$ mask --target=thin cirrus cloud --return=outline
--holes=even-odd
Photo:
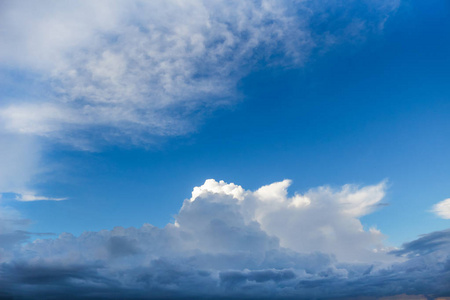
[[[404,245],[399,249],[390,249],[383,245],[382,236],[379,231],[363,229],[358,218],[372,211],[385,194],[385,183],[365,187],[345,186],[339,189],[324,187],[313,189],[302,195],[288,196],[287,189],[290,182],[286,180],[265,186],[255,191],[246,190],[237,185],[208,179],[203,186],[194,188],[191,199],[185,200],[174,222],[161,229],[145,223],[141,228],[117,228],[95,232],[86,232],[77,237],[65,232],[55,239],[39,239],[27,244],[21,244],[16,228],[24,229],[24,223],[10,224],[4,235],[14,233],[19,241],[11,242],[3,250],[0,283],[0,296],[47,297],[50,293],[53,297],[120,298],[208,298],[220,296],[226,298],[272,298],[295,299],[301,297],[312,299],[348,298],[370,296],[366,299],[426,299],[448,294],[450,231],[434,232]],[[296,235],[284,235],[282,229],[289,232],[295,229]],[[298,196],[308,200],[298,206]]]
[[[385,21],[398,5],[398,1],[366,1],[359,5],[341,6],[338,1],[263,1],[75,1],[8,1],[3,3],[0,19],[1,33],[0,65],[4,71],[13,70],[31,74],[46,93],[31,93],[19,99],[5,99],[0,109],[0,121],[9,132],[44,136],[87,149],[94,139],[115,143],[125,140],[135,144],[148,143],[152,136],[165,136],[182,135],[195,129],[197,123],[205,112],[233,104],[237,100],[236,84],[245,75],[261,66],[299,67],[319,48],[321,52],[343,42],[363,40],[368,34],[382,30]]]
[[[446,219],[450,219],[450,198],[448,198],[436,204],[432,207],[432,212],[433,212],[438,216],[441,218]]]
[[[67,200],[67,198],[57,198],[53,197],[39,196],[34,193],[24,193],[16,195],[16,200],[25,202],[32,201],[47,201],[49,200],[54,201],[58,201]]]
[[[9,193],[15,194],[15,200],[22,201],[41,201],[46,200],[57,201],[64,200],[67,198],[55,197],[48,197],[37,194],[34,190],[29,188],[30,182],[39,174],[45,173],[49,166],[44,167],[40,161],[42,147],[38,141],[32,137],[24,135],[10,134],[0,134],[0,200],[3,194]],[[4,201],[12,197],[4,197]]]

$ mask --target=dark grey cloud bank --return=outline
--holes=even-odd
[[[74,298],[109,299],[138,298],[240,298],[318,299],[379,298],[402,294],[423,295],[423,299],[450,295],[450,230],[430,233],[397,249],[384,248],[377,243],[378,232],[361,230],[359,216],[370,212],[384,197],[384,183],[365,187],[345,186],[338,191],[323,187],[290,197],[286,194],[289,181],[278,182],[249,192],[236,185],[207,180],[204,185],[193,190],[192,198],[185,201],[174,223],[161,228],[146,224],[140,228],[117,228],[95,232],[86,232],[78,237],[65,233],[54,239],[39,239],[27,244],[21,243],[27,234],[19,229],[26,225],[18,215],[14,221],[11,212],[8,221],[4,218],[1,224],[5,224],[3,232],[16,237],[14,241],[1,235],[0,296],[4,298],[41,298],[45,299]],[[322,240],[309,237],[306,233],[314,231],[318,227],[325,228],[332,227],[335,231],[331,236],[328,228],[322,235],[333,241],[332,248],[325,247]],[[356,233],[362,239],[366,234],[375,236],[362,243],[345,248],[349,255],[344,257],[339,249],[354,239]],[[290,232],[295,226],[298,233],[295,237],[275,233],[279,223]],[[303,242],[318,251],[301,251]],[[300,228],[294,219],[304,219]],[[312,221],[320,219],[320,226]],[[338,227],[345,220],[346,227]]]
[[[430,298],[450,295],[450,256],[450,230],[428,234],[411,243],[406,244],[399,252],[408,252],[411,256],[407,261],[376,270],[372,264],[349,264],[339,263],[331,256],[322,253],[306,254],[294,253],[286,249],[279,248],[261,252],[263,259],[258,261],[248,252],[238,252],[231,254],[219,254],[213,255],[200,252],[179,257],[161,256],[148,261],[145,265],[128,268],[117,268],[116,264],[124,264],[138,254],[133,250],[125,250],[130,248],[129,241],[124,239],[112,249],[109,245],[114,238],[114,230],[105,233],[105,249],[109,256],[102,260],[77,264],[58,262],[49,262],[43,259],[3,263],[0,268],[2,297],[45,298],[183,298],[235,298],[344,299],[354,297],[383,297],[401,294],[418,295],[426,295]],[[429,247],[428,242],[439,243],[439,247]],[[146,231],[142,228],[135,231]],[[423,238],[428,241],[422,244]],[[123,253],[118,256],[117,251]],[[413,250],[409,247],[414,244]]]

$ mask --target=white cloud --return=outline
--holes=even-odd
[[[84,148],[89,144],[89,135],[97,134],[102,139],[116,142],[124,137],[134,143],[148,142],[151,136],[183,134],[193,130],[203,112],[231,104],[236,97],[235,84],[251,70],[261,65],[281,65],[293,67],[303,64],[313,49],[337,43],[373,32],[396,7],[397,1],[369,1],[358,10],[329,1],[318,4],[312,1],[297,1],[291,2],[265,0],[257,1],[79,1],[75,3],[67,1],[8,1],[3,3],[0,18],[1,66],[6,70],[22,70],[30,73],[49,91],[31,99],[5,99],[0,115],[5,127],[12,132],[27,133],[46,136]],[[340,26],[335,27],[327,10],[337,12]]]
[[[25,191],[27,186],[34,176],[38,174],[42,170],[39,164],[39,160],[41,151],[40,146],[33,138],[27,136],[0,134],[0,193]]]
[[[450,198],[448,199],[446,199],[436,204],[432,207],[432,212],[433,212],[438,216],[444,219],[450,219]]]
[[[228,184],[222,180],[218,182],[213,179],[207,179],[203,185],[198,187],[194,187],[190,201],[195,201],[198,197],[202,197],[211,193],[222,194],[231,196],[235,199],[239,200],[243,200],[246,192],[242,187],[233,183]]]
[[[36,195],[33,193],[26,193],[22,194],[18,194],[16,197],[16,200],[25,202],[34,201],[44,201],[42,200],[51,201],[60,201],[68,199],[66,198],[59,198],[40,196]]]
[[[131,229],[116,228],[112,231],[103,231],[96,233],[86,233],[78,238],[65,234],[56,240],[40,240],[28,245],[27,253],[36,251],[38,257],[47,257],[46,253],[39,253],[44,249],[63,246],[64,250],[57,250],[65,259],[81,256],[77,259],[97,260],[109,255],[105,239],[115,236],[131,241],[136,252],[142,254],[139,259],[146,257],[192,255],[200,251],[201,253],[234,255],[238,253],[246,253],[244,257],[255,259],[263,259],[267,251],[287,249],[296,253],[307,253],[319,251],[335,257],[340,261],[353,262],[368,262],[389,260],[382,242],[383,236],[377,229],[364,230],[357,216],[348,213],[349,203],[358,195],[358,202],[352,204],[356,207],[361,207],[361,203],[368,199],[367,205],[372,206],[374,197],[379,201],[384,197],[384,183],[361,188],[345,186],[339,191],[324,187],[311,190],[303,195],[287,196],[287,191],[290,181],[286,180],[265,186],[255,191],[245,190],[240,186],[210,179],[202,186],[193,188],[192,198],[185,201],[175,220],[176,225],[168,224],[163,230],[146,224],[140,229]],[[290,205],[298,202],[299,197],[310,199],[308,205]],[[71,249],[79,249],[91,249],[75,255]]]
[[[360,188],[353,185],[344,185],[341,190],[334,190],[328,187],[322,187],[310,190],[303,195],[297,194],[289,198],[287,188],[291,185],[291,180],[285,180],[261,187],[254,192],[246,191],[241,187],[234,184],[227,184],[222,181],[218,182],[210,179],[203,186],[194,188],[191,201],[205,198],[215,202],[220,201],[227,201],[227,195],[237,200],[236,208],[242,215],[247,222],[256,221],[266,233],[279,239],[281,246],[300,252],[306,252],[319,251],[335,255],[339,260],[350,261],[362,261],[373,260],[377,258],[383,259],[384,248],[383,241],[384,236],[378,231],[373,229],[368,231],[364,230],[359,218],[373,211],[384,197],[386,185],[384,181],[377,185]],[[184,204],[183,209],[189,204]]]
[[[16,200],[23,201],[52,200],[64,200],[65,198],[44,197],[29,189],[31,183],[38,175],[42,175],[46,170],[40,161],[42,149],[41,145],[32,136],[26,135],[0,134],[0,198],[3,193],[12,193],[16,194]]]
[[[0,248],[2,252],[0,270],[0,296],[13,296],[46,298],[50,295],[63,298],[76,292],[79,297],[112,298],[180,298],[193,297],[258,298],[262,297],[290,299],[306,298],[311,299],[344,299],[367,296],[376,298],[398,295],[390,299],[416,298],[448,294],[450,231],[435,232],[421,237],[390,253],[380,248],[381,234],[376,228],[364,231],[357,217],[369,212],[384,195],[385,183],[363,187],[347,185],[337,190],[326,187],[316,188],[289,198],[286,190],[290,182],[286,180],[265,186],[255,191],[246,190],[237,185],[208,179],[203,186],[194,188],[192,198],[185,200],[176,218],[177,227],[170,223],[162,229],[146,224],[140,228],[116,228],[97,232],[85,232],[78,237],[66,232],[54,239],[39,239],[27,244],[21,244],[29,233],[19,229],[27,225],[16,212],[0,210]],[[370,249],[376,249],[379,253],[372,253]],[[300,201],[302,205],[290,205]]]

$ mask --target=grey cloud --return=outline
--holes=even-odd
[[[274,283],[279,284],[285,281],[290,281],[294,280],[298,276],[291,270],[272,270],[265,270],[243,271],[224,271],[219,274],[220,284],[228,288],[235,288],[247,283],[248,282],[262,283],[266,283],[270,281]]]
[[[99,266],[93,265],[71,265],[67,266],[39,263],[19,262],[13,263],[3,263],[0,267],[0,275],[1,273],[0,286],[5,297],[29,299],[34,298],[56,299],[61,297],[68,298],[94,298],[99,295],[104,298],[115,298],[115,292],[120,291],[120,283],[112,279],[101,275],[98,271]],[[125,291],[121,291],[122,295]]]
[[[450,252],[450,229],[446,229],[448,230],[439,231],[427,234],[414,241],[407,243],[403,245],[402,249],[394,251],[391,253],[401,256],[407,256],[411,258],[418,256],[422,256],[431,253],[439,251]]]
[[[450,278],[450,230],[431,233],[404,245],[401,249],[362,261],[343,261],[332,252],[317,251],[303,251],[283,246],[279,237],[269,233],[271,229],[262,216],[271,210],[282,211],[286,205],[303,217],[302,210],[318,213],[310,208],[318,204],[331,220],[341,215],[354,220],[368,212],[383,197],[382,185],[357,188],[345,185],[340,191],[320,188],[289,198],[286,189],[289,183],[285,181],[269,185],[254,191],[248,191],[237,185],[209,180],[193,190],[192,198],[185,201],[173,224],[160,228],[147,224],[139,228],[117,228],[95,232],[85,232],[78,237],[65,233],[54,239],[39,239],[23,245],[16,244],[6,250],[7,256],[0,265],[0,286],[4,297],[36,298],[149,299],[173,298],[188,299],[208,299],[212,298],[235,299],[269,298],[284,299],[364,299],[371,299],[406,294],[427,297],[448,296],[450,292],[448,285]],[[318,223],[305,223],[298,230],[310,230]],[[356,244],[348,249],[357,255],[362,244]],[[335,206],[319,205],[322,200],[337,202]],[[341,238],[335,243],[348,243],[344,234],[337,234]],[[308,240],[299,232],[298,237],[311,244],[316,240]],[[358,223],[350,222],[355,228],[359,228]],[[290,221],[281,215],[279,220]]]
[[[137,246],[136,247],[137,241],[135,240],[131,240],[126,237],[117,236],[114,236],[110,237],[107,243],[107,247],[110,254],[115,257],[120,256],[124,256],[136,254],[140,252],[140,251]]]
[[[29,235],[24,231],[17,230],[12,232],[4,233],[0,234],[0,246],[3,248],[8,248],[13,245],[15,245],[21,242],[26,241],[29,237]]]
[[[24,242],[28,240],[30,236],[29,232],[25,230],[31,224],[31,220],[23,218],[20,213],[16,210],[10,207],[4,205],[0,205],[0,263],[7,260],[11,258],[12,252],[15,248],[19,247],[20,243]]]

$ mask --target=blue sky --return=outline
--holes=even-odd
[[[116,226],[140,228],[145,222],[163,228],[168,224],[188,219],[190,201],[180,209],[195,187],[202,186],[207,178],[233,183],[249,191],[287,179],[292,181],[285,201],[292,201],[298,194],[314,200],[312,188],[330,186],[337,200],[342,186],[352,184],[362,189],[385,182],[383,196],[356,215],[368,236],[374,227],[385,235],[382,248],[408,253],[408,245],[420,235],[448,231],[450,209],[443,206],[440,214],[432,211],[434,205],[450,197],[450,158],[448,154],[450,130],[450,72],[450,4],[443,0],[428,1],[374,1],[341,3],[333,2],[290,2],[217,5],[194,2],[184,6],[135,3],[128,8],[124,2],[110,9],[100,5],[92,8],[98,15],[98,20],[86,20],[84,3],[72,11],[68,2],[58,5],[47,1],[34,12],[23,3],[6,2],[0,38],[8,47],[0,51],[1,141],[4,145],[0,187],[2,205],[30,222],[26,231],[41,233],[55,233],[54,239],[64,232],[80,235],[87,231],[111,230]],[[399,293],[444,295],[446,290],[406,289]],[[296,248],[296,242],[280,235],[281,246],[304,252],[315,248]],[[255,217],[269,236],[277,235],[277,229],[259,217]],[[205,199],[224,194],[203,185]],[[205,31],[201,22],[203,15],[208,15],[213,25]],[[184,15],[178,20],[169,18],[187,10],[193,14],[192,19]],[[134,7],[155,12],[147,17]],[[141,58],[145,47],[149,47],[148,58]],[[336,250],[337,260],[348,259]],[[326,253],[319,242],[316,250]],[[361,254],[361,261],[367,263],[367,257]],[[385,263],[391,259],[375,257]],[[180,46],[185,37],[191,41]],[[342,223],[335,221],[336,231]],[[31,240],[43,237],[30,235]]]

